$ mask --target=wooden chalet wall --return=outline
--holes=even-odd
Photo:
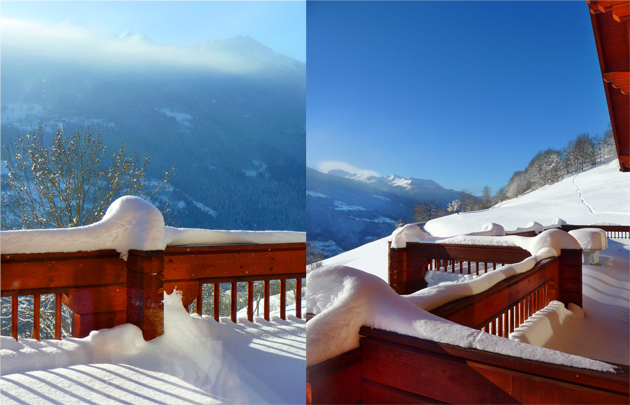
[[[608,106],[620,164],[620,170],[626,172],[630,171],[630,44],[629,40],[630,26],[629,16],[630,12],[630,3],[626,1],[597,1],[587,0],[591,15],[591,19]]]

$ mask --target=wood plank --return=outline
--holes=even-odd
[[[604,81],[609,82],[613,82],[617,80],[629,78],[630,76],[630,72],[607,72],[609,73],[604,73],[602,76]]]
[[[165,252],[164,275],[165,281],[199,279],[209,279],[221,277],[292,274],[305,276],[305,244],[282,244],[278,245],[266,245],[222,246],[186,248],[167,248]]]
[[[628,20],[628,19],[630,12],[630,3],[627,2],[622,4],[613,6],[612,9],[613,17],[615,21],[620,22]]]
[[[105,328],[110,328],[127,323],[127,315],[126,311],[114,311],[110,312],[104,312],[84,315],[74,314],[72,329],[72,336],[75,337],[82,338],[88,336],[91,331],[97,330]]]
[[[520,247],[502,246],[457,245],[453,244],[434,244],[411,242],[407,242],[407,261],[410,256],[417,257],[426,257],[438,259],[449,260],[478,261],[493,263],[515,263],[521,261],[532,255]]]
[[[466,349],[451,345],[434,342],[423,339],[412,337],[368,327],[361,327],[360,335],[411,348],[446,356],[454,356],[467,361],[473,361],[536,376],[554,379],[570,383],[608,391],[628,396],[630,392],[630,372],[628,366],[616,365],[620,371],[616,374],[578,368],[513,357],[472,349]]]
[[[302,279],[297,277],[296,282],[296,312],[295,316],[298,318],[302,317],[301,305],[302,299]]]
[[[11,260],[6,262],[2,260],[2,271],[0,275],[3,290],[16,291],[42,291],[43,294],[46,289],[70,287],[76,288],[102,285],[126,283],[126,263],[116,255],[116,257],[106,256],[93,256],[65,257],[61,259],[49,259],[39,260],[23,257],[26,255],[12,255]],[[18,256],[22,257],[22,261],[17,261]]]
[[[440,404],[444,403],[429,398],[417,395],[401,390],[367,380],[363,380],[361,386],[361,404]]]
[[[119,285],[95,287],[87,289],[86,288],[78,289],[70,289],[68,294],[64,294],[63,302],[74,314],[88,314],[102,312],[121,311],[125,311],[127,306],[127,289],[124,283]]]
[[[544,378],[472,361],[466,361],[456,357],[439,355],[368,338],[362,340],[363,352],[363,378],[418,395],[450,403],[496,403],[500,404],[515,403],[563,403],[567,404],[590,403],[628,403],[629,396],[564,382],[549,378]],[[466,390],[454,390],[452,386],[462,381],[466,382]]]
[[[306,377],[307,383],[307,404],[349,404],[358,403],[361,399],[361,349],[357,348],[334,358],[314,366],[307,367]]]
[[[40,341],[40,317],[41,299],[41,295],[34,295],[33,300],[33,327],[32,338]]]
[[[616,80],[610,82],[613,86],[615,88],[619,88],[630,85],[630,77],[626,77],[628,78],[624,78]]]

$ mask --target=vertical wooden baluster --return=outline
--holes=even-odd
[[[232,322],[236,323],[237,321],[236,315],[237,309],[237,291],[238,283],[236,282],[231,282],[231,305],[230,314]]]
[[[496,270],[496,263],[497,265],[496,261],[494,264],[493,262],[493,270]]]
[[[62,336],[62,293],[57,293],[55,297],[55,339],[60,340]]]
[[[282,278],[280,281],[281,292],[280,293],[280,316],[282,320],[286,319],[286,279]]]
[[[40,340],[40,310],[41,298],[39,294],[35,295],[34,294],[33,303],[33,339]]]
[[[11,322],[11,335],[14,339],[18,340],[18,303],[19,297],[17,296],[13,296],[12,299]]]
[[[270,291],[270,281],[265,279],[264,284],[264,319],[268,321],[269,321],[270,317],[270,301],[269,297]]]
[[[510,326],[509,333],[511,333],[514,331],[515,327],[515,307],[513,307],[510,311]],[[509,335],[508,336],[509,338]]]
[[[199,282],[198,287],[197,305],[196,309],[196,313],[201,316],[203,313],[203,283]]]
[[[503,337],[506,338],[509,336],[510,336],[510,313],[508,312],[504,312],[503,315]]]
[[[499,315],[499,316],[497,319],[497,336],[503,337],[503,333],[502,335],[503,329],[503,319],[501,315]]]
[[[220,284],[218,283],[214,283],[213,300],[213,316],[216,321],[219,321],[220,315]]]
[[[253,322],[253,306],[254,286],[254,282],[252,281],[248,281],[248,285],[247,290],[248,290],[247,309],[247,317],[250,322]]]
[[[475,273],[477,275],[479,275],[479,269],[480,263],[478,262],[476,262]]]
[[[519,326],[526,320],[525,315],[525,302],[524,300],[518,305],[520,306],[519,315]]]
[[[302,279],[297,277],[296,282],[296,317],[301,320],[301,303],[302,297],[301,293],[302,285]]]

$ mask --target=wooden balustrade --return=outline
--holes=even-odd
[[[556,257],[539,262],[532,270],[513,276],[498,283],[484,292],[452,301],[430,311],[432,313],[441,317],[471,328],[480,329],[491,334],[507,338],[509,334],[535,312],[543,308],[552,301],[560,299],[558,286],[560,279],[561,260]]]
[[[302,279],[305,275],[305,243],[286,244],[170,247],[163,251],[130,251],[126,263],[115,250],[84,252],[32,254],[2,254],[1,297],[11,297],[11,336],[18,338],[18,300],[20,296],[33,296],[33,338],[40,339],[40,304],[42,294],[55,294],[55,339],[61,339],[61,315],[62,303],[72,311],[72,337],[85,337],[93,330],[112,327],[125,323],[132,323],[141,328],[145,339],[149,340],[163,333],[163,291],[171,293],[175,287],[183,292],[183,303],[187,306],[198,298],[198,314],[203,308],[203,284],[214,285],[213,315],[218,321],[220,301],[220,283],[231,283],[231,319],[236,322],[238,282],[246,282],[249,288],[247,293],[248,319],[253,320],[252,302],[254,281],[264,281],[265,319],[269,319],[270,280],[280,280],[280,313],[282,320],[286,317],[286,280],[295,279],[296,316],[301,317],[301,295]]]
[[[407,248],[399,249],[391,249],[391,242],[389,252],[389,285],[400,294],[410,294],[426,287],[425,275],[426,271],[442,269],[446,271],[472,275],[473,269],[476,275],[480,275],[480,268],[484,272],[493,270],[505,264],[518,263],[531,255],[520,247],[504,246],[490,246],[443,244],[407,242]]]
[[[596,228],[601,229],[605,231],[608,238],[615,239],[630,239],[630,226],[610,225],[562,225],[561,229],[567,232],[577,229],[590,228]]]

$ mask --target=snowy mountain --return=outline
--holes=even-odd
[[[199,46],[198,49],[203,52],[214,53],[222,52],[242,58],[261,62],[279,68],[292,70],[302,74],[306,74],[306,65],[289,57],[275,52],[271,49],[255,40],[247,35],[243,35],[223,40],[211,40]]]
[[[413,206],[418,202],[434,199],[441,204],[445,204],[459,197],[457,191],[445,189],[433,181],[412,178],[408,179],[393,175],[388,177],[368,176],[337,169],[322,173],[307,167],[306,188],[307,233],[309,241],[328,257],[390,234],[399,218],[409,223],[412,219]]]
[[[424,187],[443,189],[445,189],[437,183],[432,180],[424,179],[420,179],[411,177],[407,179],[400,176],[394,175],[389,176],[385,177],[389,185],[393,186],[402,187],[408,190],[412,190],[417,188]]]
[[[120,40],[129,43],[140,45],[159,45],[147,36],[143,34],[136,34],[131,31],[127,31],[116,38]]]
[[[129,151],[151,157],[147,181],[159,181],[165,170],[176,169],[170,180],[171,188],[152,200],[160,209],[168,202],[170,224],[183,227],[223,229],[276,230],[305,230],[305,170],[306,69],[304,64],[276,52],[247,36],[211,41],[195,46],[182,46],[157,43],[143,34],[127,32],[118,36],[93,35],[60,58],[53,48],[44,53],[30,48],[4,46],[12,40],[3,36],[1,104],[2,142],[14,141],[42,123],[48,138],[60,126],[67,133],[89,127],[100,134],[109,150],[127,142]]]

